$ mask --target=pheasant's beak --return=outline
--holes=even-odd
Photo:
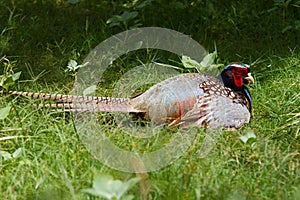
[[[248,81],[248,83],[250,83],[254,84],[255,83],[254,79],[251,74],[252,73],[248,73],[246,78],[245,76],[244,79]]]

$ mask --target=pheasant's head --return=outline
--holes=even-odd
[[[242,90],[245,88],[243,84],[254,83],[254,80],[250,72],[250,66],[246,64],[240,63],[232,63],[225,67],[221,74],[222,79],[225,86],[230,88],[234,90]]]

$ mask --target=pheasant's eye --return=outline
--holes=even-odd
[[[239,70],[237,70],[236,69],[235,74],[239,75],[243,73]]]
[[[248,69],[244,68],[235,68],[231,71],[236,75],[239,76],[247,76],[248,72],[249,73]]]

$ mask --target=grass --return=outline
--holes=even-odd
[[[204,3],[195,7],[174,1],[171,6],[162,1],[157,1],[139,11],[137,19],[145,26],[159,26],[174,29],[189,35],[211,50],[216,42],[220,62],[242,61],[248,63],[256,62],[251,69],[257,83],[250,88],[254,104],[254,111],[251,123],[237,131],[224,131],[212,151],[205,158],[199,158],[198,152],[201,147],[206,132],[200,129],[194,142],[183,156],[160,170],[140,175],[118,171],[105,166],[90,153],[76,132],[71,114],[52,112],[47,109],[37,109],[30,106],[37,101],[4,96],[0,97],[0,108],[11,105],[12,109],[8,117],[0,121],[0,149],[11,154],[21,147],[21,152],[17,157],[5,160],[0,156],[0,199],[98,199],[81,192],[83,188],[90,188],[95,173],[111,174],[116,178],[124,181],[136,176],[143,176],[142,184],[134,186],[128,193],[133,194],[137,200],[146,196],[151,199],[300,199],[300,144],[299,139],[300,115],[300,73],[299,30],[293,29],[283,34],[281,30],[288,26],[291,19],[295,19],[300,12],[292,7],[279,7],[275,13],[265,11],[275,5],[256,4],[257,6],[238,3],[219,5],[212,3]],[[34,2],[5,0],[0,10],[0,53],[15,65],[15,71],[22,71],[21,79],[12,89],[27,91],[35,91],[67,93],[72,89],[74,77],[64,71],[69,60],[74,59],[80,64],[90,50],[105,39],[130,27],[135,25],[134,20],[110,28],[105,22],[108,18],[135,7],[125,8],[119,3],[87,1],[74,5],[61,1],[40,1]],[[127,136],[116,124],[111,114],[100,114],[99,119],[103,129],[117,145],[126,149],[150,150],[164,146],[173,135],[172,130],[162,129],[159,134],[150,139],[138,139]],[[119,77],[133,67],[151,61],[170,62],[163,52],[142,51],[123,56],[106,72],[99,92],[104,95],[110,95]],[[253,131],[257,138],[244,143],[240,140],[240,136],[244,135],[249,131]],[[159,14],[153,17],[153,10]],[[15,136],[10,139],[2,139],[9,136]],[[204,13],[199,17],[194,13]]]

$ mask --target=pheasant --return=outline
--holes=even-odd
[[[102,112],[121,112],[140,113],[144,114],[145,118],[150,120],[156,124],[162,124],[167,123],[171,126],[188,127],[200,127],[202,126],[212,128],[224,127],[229,128],[239,128],[250,121],[252,102],[250,92],[244,84],[254,83],[254,80],[250,73],[250,66],[242,63],[232,63],[225,67],[221,73],[219,79],[211,77],[207,75],[196,73],[191,73],[181,74],[167,79],[153,86],[141,95],[131,98],[95,97],[97,96],[79,96],[56,94],[11,91],[5,92],[11,95],[18,95],[25,96],[36,99],[49,100],[53,100],[57,104],[46,104],[44,105],[53,108],[61,108],[65,111],[73,112],[77,111]]]

